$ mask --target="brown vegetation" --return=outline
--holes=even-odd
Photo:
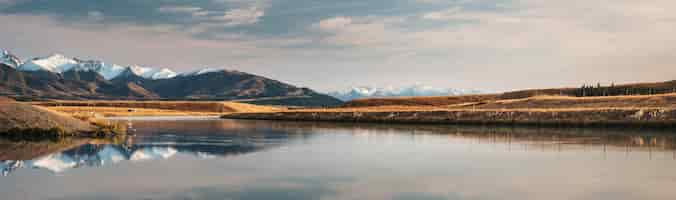
[[[6,132],[11,130],[24,129],[22,130],[33,129],[49,130],[55,128],[69,133],[82,132],[90,132],[95,130],[95,126],[80,120],[78,120],[67,115],[53,111],[28,104],[16,102],[0,102],[0,132]]]
[[[494,124],[517,125],[558,126],[629,126],[674,128],[676,124],[676,110],[672,109],[584,109],[580,110],[479,110],[475,111],[461,110],[417,111],[380,111],[358,112],[290,112],[268,113],[235,113],[223,116],[224,118],[239,119],[311,121],[358,122],[383,123],[424,123],[447,124]]]
[[[28,160],[47,155],[52,153],[57,152],[79,146],[85,144],[90,141],[89,139],[72,137],[70,138],[62,138],[56,141],[19,141],[21,142],[0,139],[0,160]]]
[[[219,115],[224,113],[239,112],[269,112],[282,111],[285,109],[280,107],[262,106],[242,103],[228,102],[213,102],[191,101],[51,101],[49,102],[33,102],[33,104],[45,107],[52,110],[70,114],[77,117],[99,117],[122,116],[189,116],[212,115]]]
[[[313,121],[375,122],[402,123],[485,124],[519,124],[575,126],[608,125],[628,125],[666,127],[673,127],[676,123],[676,94],[666,94],[662,95],[589,97],[549,96],[539,96],[520,99],[501,100],[498,96],[479,95],[452,97],[422,97],[356,100],[360,104],[352,104],[344,107],[332,109],[302,109],[285,112],[271,113],[236,113],[224,116],[226,118]]]
[[[476,102],[489,101],[498,99],[499,95],[488,94],[490,95],[476,95],[454,96],[430,97],[407,97],[385,98],[380,98],[358,99],[346,103],[341,107],[346,108],[362,107],[385,106],[442,106],[465,103],[470,102]]]

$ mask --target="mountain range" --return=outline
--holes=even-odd
[[[316,92],[310,89],[298,87],[275,80],[239,71],[220,69],[201,69],[196,71],[184,73],[178,73],[166,68],[153,68],[137,66],[123,66],[96,60],[87,60],[72,58],[58,54],[30,59],[25,61],[7,51],[0,51],[0,95],[13,97],[19,99],[35,100],[50,99],[85,100],[93,99],[104,100],[235,100],[261,104],[287,105],[298,106],[333,106],[343,103],[336,98]]]
[[[386,97],[404,97],[427,96],[452,96],[472,94],[478,94],[483,92],[476,90],[470,90],[446,88],[437,88],[418,84],[416,85],[396,88],[394,87],[370,87],[366,86],[358,87],[353,87],[349,89],[341,91],[329,92],[329,95],[344,101],[349,101],[354,99]]]

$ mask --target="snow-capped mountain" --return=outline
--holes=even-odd
[[[156,68],[141,67],[136,65],[125,67],[119,65],[107,63],[102,61],[90,60],[82,60],[75,58],[70,58],[60,54],[54,54],[46,57],[36,58],[29,60],[22,64],[16,66],[20,71],[47,71],[55,73],[64,73],[72,70],[79,71],[92,71],[96,72],[108,80],[114,79],[116,77],[126,70],[129,69],[135,74],[141,77],[154,80],[159,79],[166,79],[175,77],[178,74],[166,68],[154,69]]]
[[[16,56],[12,54],[8,51],[4,50],[0,50],[0,63],[7,65],[11,67],[16,68],[19,66],[23,64],[23,62]]]
[[[27,61],[23,64],[18,67],[19,70],[24,71],[47,71],[57,73],[62,73],[69,70],[77,65],[78,63],[76,60],[66,57],[60,54],[54,54],[47,57],[39,58],[35,58]]]
[[[95,61],[91,60],[87,61],[81,60],[76,60],[78,64],[74,67],[68,70],[83,71],[92,71],[96,72],[102,76],[107,80],[110,80],[116,77],[126,69],[126,67],[121,66],[113,64],[108,64],[101,61]]]
[[[1,51],[2,65],[0,69],[0,74],[4,74],[8,77],[0,81],[0,90],[5,95],[11,95],[28,99],[110,99],[121,100],[125,99],[134,100],[179,99],[228,100],[245,99],[255,101],[259,99],[267,104],[302,106],[334,106],[342,103],[340,100],[311,90],[253,74],[219,68],[207,68],[180,74],[165,68],[152,68],[135,65],[127,66],[118,65],[98,60],[87,60],[56,54],[23,61],[5,51]]]
[[[422,85],[414,85],[412,86],[398,88],[390,87],[370,87],[366,86],[358,87],[354,87],[347,90],[328,93],[329,95],[345,101],[362,98],[385,97],[424,96],[451,96],[473,94],[477,94],[482,92],[475,90],[469,90],[446,88],[438,88]]]

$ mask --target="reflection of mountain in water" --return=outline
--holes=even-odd
[[[6,175],[18,169],[35,168],[57,173],[81,167],[98,167],[123,162],[136,162],[167,159],[177,155],[185,155],[200,159],[231,156],[259,151],[278,146],[293,140],[303,140],[320,135],[347,134],[358,140],[371,139],[380,141],[403,138],[413,143],[420,141],[442,141],[450,145],[454,143],[475,146],[491,144],[493,149],[509,152],[516,151],[561,152],[567,151],[604,152],[625,152],[626,156],[634,152],[641,152],[651,158],[653,152],[669,152],[676,160],[676,135],[671,132],[647,130],[591,129],[570,129],[514,127],[411,125],[296,122],[211,120],[201,121],[148,121],[134,122],[135,136],[125,138],[125,145],[102,144],[77,140],[48,144],[39,143],[27,145],[18,145],[24,143],[0,142],[0,160],[0,170]],[[44,146],[55,146],[60,148],[48,148]]]
[[[12,160],[0,161],[0,170],[2,170],[2,175],[5,176],[18,169],[30,168],[47,170],[53,173],[61,173],[74,168],[87,167],[99,167],[127,161],[133,162],[155,160],[168,159],[179,154],[192,156],[203,159],[207,158],[222,157],[249,153],[280,145],[288,140],[288,136],[283,134],[271,136],[255,136],[247,137],[236,135],[204,136],[199,136],[181,137],[170,135],[153,136],[134,138],[133,144],[129,145],[97,144],[87,144],[64,151],[51,154],[30,160]]]

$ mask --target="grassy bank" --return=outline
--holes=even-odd
[[[610,127],[625,126],[666,128],[676,128],[676,111],[672,109],[588,109],[584,110],[566,109],[555,110],[448,110],[426,111],[390,111],[344,112],[340,111],[322,112],[289,112],[267,113],[234,113],[223,116],[224,118],[239,119],[278,120],[305,121],[363,122],[374,123],[422,123],[445,124],[483,124],[516,125],[554,126],[593,127],[606,126]]]
[[[424,123],[447,124],[494,124],[515,125],[597,127],[621,127],[625,126],[648,127],[676,127],[676,95],[672,94],[665,95],[634,96],[592,97],[542,96],[508,100],[492,99],[485,95],[478,95],[455,97],[428,97],[356,100],[360,104],[348,103],[345,107],[330,109],[303,109],[290,111],[270,113],[236,113],[225,115],[224,118],[243,119],[310,121],[359,122],[390,123]]]
[[[53,139],[61,137],[74,136],[101,137],[125,133],[124,126],[98,118],[74,118],[73,116],[25,103],[4,100],[0,102],[0,136],[14,140],[30,140]]]

